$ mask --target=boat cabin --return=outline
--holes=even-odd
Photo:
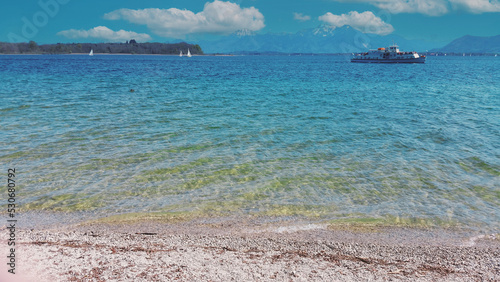
[[[399,53],[399,49],[397,45],[392,45],[394,46],[390,46],[388,52],[392,52]]]

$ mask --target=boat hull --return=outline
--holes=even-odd
[[[357,59],[355,58],[351,59],[351,62],[354,63],[425,63],[425,57],[419,57],[421,58],[405,59]]]

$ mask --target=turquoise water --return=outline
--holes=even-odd
[[[180,58],[175,56],[62,56],[0,56],[0,162],[5,169],[15,167],[18,173],[18,200],[25,211],[88,211],[99,215],[138,212],[189,212],[199,214],[230,214],[303,215],[335,220],[345,218],[375,219],[381,218],[421,220],[438,224],[457,224],[487,230],[500,230],[500,59],[489,57],[432,57],[423,65],[378,65],[352,64],[342,56],[253,56]]]

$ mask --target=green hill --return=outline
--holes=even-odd
[[[60,54],[89,53],[92,48],[95,54],[172,54],[170,55],[179,54],[181,51],[186,54],[189,48],[192,54],[203,54],[202,48],[198,45],[190,44],[184,42],[171,44],[163,43],[136,43],[134,39],[126,43],[76,43],[60,44],[62,43],[39,45],[33,41],[26,43],[8,43],[0,42],[0,54]]]

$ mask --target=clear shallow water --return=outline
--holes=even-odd
[[[500,60],[492,57],[431,57],[425,65],[378,65],[352,64],[341,56],[290,56],[205,57],[181,58],[173,56],[0,56],[0,146],[0,161],[5,169],[15,167],[18,172],[19,200],[25,210],[68,211],[91,211],[97,214],[140,212],[179,211],[213,214],[319,215],[326,219],[353,218],[389,218],[395,221],[407,219],[414,222],[455,223],[486,230],[500,229]]]

